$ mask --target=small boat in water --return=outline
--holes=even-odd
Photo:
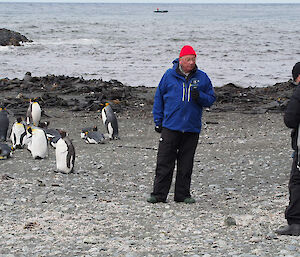
[[[157,9],[153,11],[156,13],[166,13],[169,11],[167,10],[159,10],[159,8],[157,8]]]

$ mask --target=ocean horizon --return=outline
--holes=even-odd
[[[216,87],[231,83],[244,87],[265,87],[290,79],[292,66],[300,60],[299,38],[300,12],[300,4],[191,4],[103,3],[0,3],[0,21],[1,27],[19,32],[34,41],[20,47],[8,46],[0,46],[1,66],[0,78],[22,78],[28,70],[35,76],[44,76],[49,74],[108,80],[115,79],[129,86],[137,86],[156,87],[165,71],[172,66],[172,61],[178,57],[181,47],[187,44],[192,45],[197,53],[197,64],[200,69],[207,73]],[[166,13],[153,13],[156,8],[169,11]]]

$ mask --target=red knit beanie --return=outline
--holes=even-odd
[[[196,53],[192,47],[188,45],[187,45],[183,46],[183,47],[180,52],[179,57],[180,58],[186,55],[195,55],[196,57]]]

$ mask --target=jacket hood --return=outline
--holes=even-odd
[[[173,60],[172,64],[173,62],[173,69],[176,70],[177,66],[178,68],[179,62],[179,58],[175,58],[177,59]]]

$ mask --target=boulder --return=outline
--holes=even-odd
[[[0,31],[0,45],[3,46],[13,45],[14,46],[20,46],[20,42],[32,42],[32,40],[30,40],[24,36],[17,32],[13,31],[3,28],[1,28]]]

